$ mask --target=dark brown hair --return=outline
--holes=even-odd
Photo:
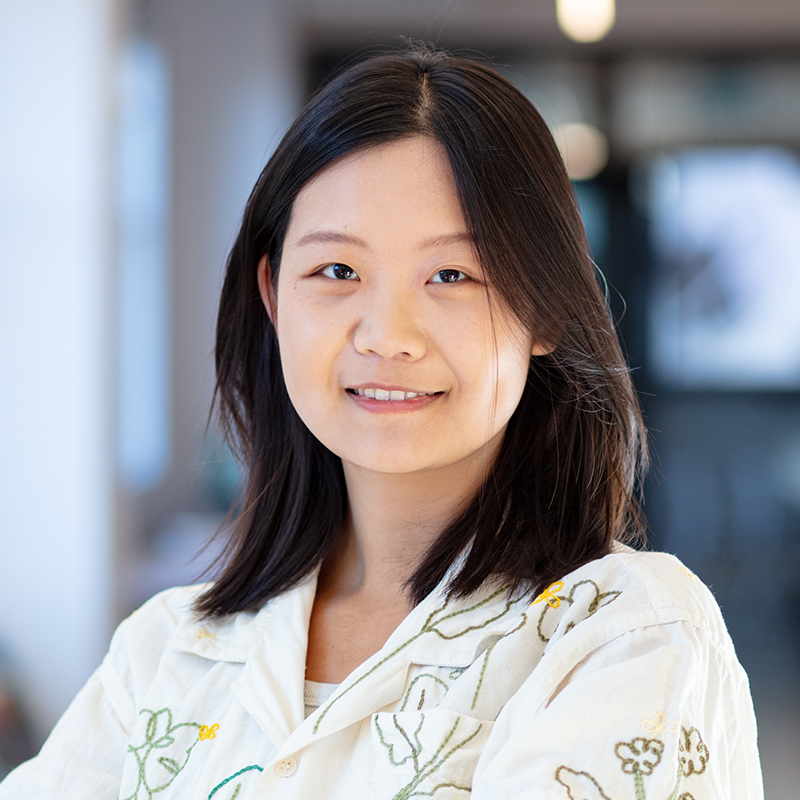
[[[557,344],[551,354],[531,358],[527,384],[487,480],[465,508],[438,536],[407,581],[410,596],[417,603],[437,585],[469,541],[468,557],[449,583],[450,593],[467,596],[492,575],[514,590],[536,592],[582,564],[607,554],[613,541],[641,532],[634,487],[646,458],[645,430],[633,386],[595,273],[577,206],[562,161],[545,123],[527,99],[494,68],[480,62],[417,46],[400,52],[375,56],[350,68],[315,95],[286,134],[255,185],[228,262],[217,321],[215,395],[225,433],[247,472],[247,480],[237,518],[223,555],[221,575],[196,603],[199,612],[213,617],[256,607],[293,586],[314,570],[337,543],[346,511],[347,494],[340,460],[311,434],[294,410],[285,388],[276,337],[257,290],[257,263],[268,253],[273,284],[277,281],[283,242],[294,200],[307,182],[337,159],[356,150],[415,135],[436,137],[447,154],[469,231],[489,281],[537,341]]]

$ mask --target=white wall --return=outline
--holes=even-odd
[[[171,240],[172,388],[172,456],[165,512],[202,508],[203,482],[196,480],[201,468],[204,431],[214,381],[213,352],[216,314],[226,257],[235,237],[245,202],[264,164],[299,109],[301,98],[301,57],[295,4],[284,0],[173,0],[151,3],[147,29],[168,64],[172,102]]]
[[[10,652],[38,735],[43,737],[103,656],[115,621],[113,609],[126,606],[115,565],[124,572],[130,545],[144,534],[140,520],[203,506],[196,474],[213,377],[211,355],[217,301],[225,259],[251,186],[300,102],[300,57],[294,7],[282,0],[157,0],[0,0],[0,589],[0,653]],[[127,286],[119,273],[126,228],[119,187],[124,187],[116,116],[126,111],[119,66],[127,45],[119,32],[123,11],[145,9],[145,33],[159,50],[169,82],[169,157],[165,219],[170,221],[168,326],[171,330],[170,422],[170,472],[159,493],[137,496],[117,470],[126,462],[115,454],[116,421],[122,420],[125,346],[145,334],[154,321],[140,313],[141,330],[119,324],[118,292]]]
[[[112,117],[110,78],[114,52],[114,0],[3,0],[0,6],[0,455],[0,644],[13,655],[15,668],[25,677],[24,699],[40,735],[46,732],[101,658],[110,634],[112,494],[109,359],[111,341],[110,136]]]

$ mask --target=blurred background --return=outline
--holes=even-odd
[[[492,57],[541,110],[567,159],[597,264],[603,271],[652,434],[655,462],[645,488],[651,545],[677,554],[713,588],[753,687],[768,800],[794,800],[800,785],[800,352],[800,5],[794,0],[620,0],[523,0],[129,0],[0,0],[0,776],[35,750],[105,652],[114,626],[155,591],[195,580],[216,553],[203,545],[220,524],[236,492],[238,473],[207,418],[213,384],[212,337],[224,263],[250,188],[305,97],[353,59],[408,37]]]

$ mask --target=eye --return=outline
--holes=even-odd
[[[345,264],[335,263],[326,266],[318,273],[334,280],[358,280],[358,275],[351,267]]]
[[[467,280],[467,275],[462,271],[454,269],[443,269],[438,271],[431,277],[430,282],[437,283],[452,283]]]

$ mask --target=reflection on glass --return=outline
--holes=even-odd
[[[687,150],[654,159],[648,164],[649,203],[657,270],[650,302],[649,356],[660,380],[682,389],[783,389],[800,387],[800,161],[791,153],[775,148]]]

